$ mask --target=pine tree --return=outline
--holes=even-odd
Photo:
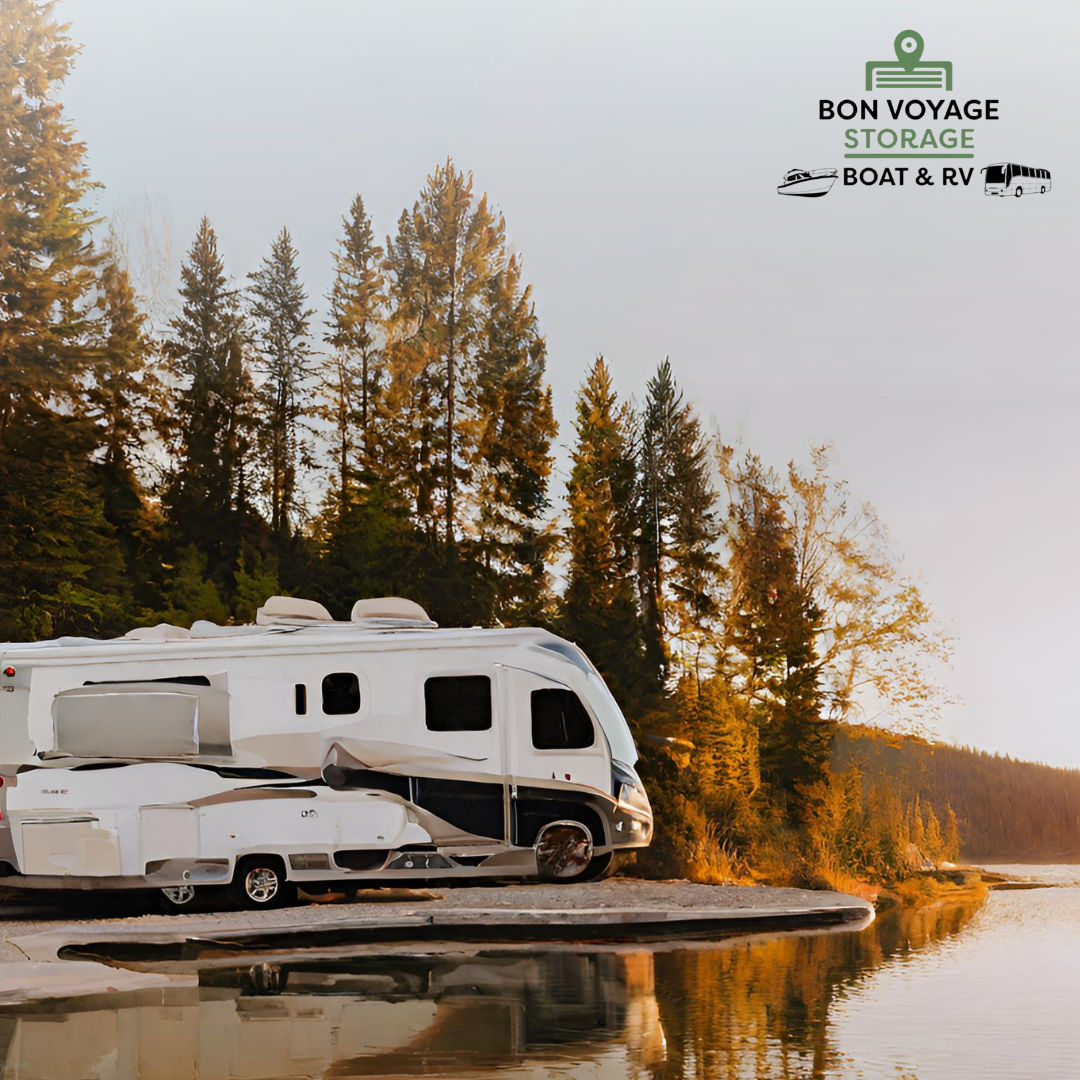
[[[823,716],[817,676],[815,645],[819,614],[812,599],[801,586],[793,530],[784,513],[778,480],[749,455],[741,469],[729,475],[731,494],[726,532],[729,554],[730,593],[726,611],[724,644],[733,681],[753,703],[761,725],[760,750],[763,773],[786,799],[789,812],[796,817],[802,812],[802,794],[825,775],[830,757],[833,724]]]
[[[184,548],[175,566],[170,566],[171,575],[164,590],[166,604],[163,610],[151,616],[152,621],[161,621],[188,628],[197,620],[206,620],[220,624],[226,623],[230,612],[221,595],[220,589],[208,575],[208,559],[193,543]]]
[[[95,466],[102,495],[104,515],[114,529],[124,557],[134,597],[143,606],[152,605],[158,597],[146,587],[153,574],[154,523],[145,502],[144,483],[148,474],[153,475],[154,438],[162,426],[162,386],[158,374],[157,349],[146,328],[146,320],[128,274],[114,246],[110,246],[100,269],[98,295],[103,335],[93,374],[85,389],[87,417],[94,423],[99,446]]]
[[[669,359],[664,360],[648,383],[641,428],[639,518],[640,524],[640,590],[649,664],[665,680],[673,659],[681,669],[700,673],[702,666],[709,667],[718,629],[720,562],[714,546],[721,532],[714,511],[716,495],[711,479],[708,445],[699,423],[675,382]]]
[[[953,862],[958,862],[960,858],[960,849],[961,841],[957,817],[950,802],[946,807],[946,823],[943,841],[942,852],[943,859]]]
[[[469,406],[476,393],[476,351],[483,337],[491,279],[505,265],[504,222],[489,210],[486,195],[474,199],[471,174],[467,177],[449,161],[430,175],[418,201],[400,217],[396,236],[387,242],[386,266],[390,274],[391,332],[387,347],[391,386],[385,406],[397,429],[391,453],[400,475],[407,477],[418,522],[433,541],[440,533],[444,554],[452,563],[455,546],[463,530],[465,501],[458,496],[460,486],[471,481],[477,434],[476,418]]]
[[[626,702],[660,689],[646,670],[643,644],[636,606],[634,514],[635,484],[635,418],[628,404],[619,402],[605,360],[598,356],[579,391],[576,406],[576,438],[567,490],[569,524],[565,540],[568,551],[567,584],[563,604],[563,632],[582,646],[611,685],[616,696]]]
[[[98,259],[89,238],[93,215],[82,203],[91,185],[84,148],[56,98],[78,51],[66,34],[67,26],[52,20],[53,3],[40,4],[32,0],[8,0],[0,11],[0,249],[0,452],[11,448],[12,426],[18,414],[43,414],[58,406],[66,415],[79,410],[82,380],[94,361],[90,345],[99,332],[92,306]]]
[[[179,434],[175,462],[163,495],[173,547],[178,550],[192,543],[210,557],[212,574],[221,563],[231,565],[238,551],[244,518],[250,514],[251,482],[246,463],[250,448],[252,388],[243,349],[243,325],[236,291],[230,288],[214,230],[204,216],[181,272],[182,312],[171,321],[172,337],[165,347],[173,378],[179,384],[174,422]]]
[[[377,430],[378,400],[382,382],[383,364],[381,323],[386,305],[385,282],[381,267],[383,249],[374,242],[374,234],[360,194],[351,203],[349,216],[343,219],[343,234],[334,253],[335,277],[329,296],[330,316],[325,340],[333,349],[320,368],[324,404],[319,414],[333,425],[338,512],[343,513],[356,472],[370,473],[378,464]]]
[[[53,4],[11,0],[0,9],[0,239],[0,573],[5,583],[5,601],[0,612],[0,638],[27,638],[67,633],[92,633],[124,624],[126,595],[121,554],[105,512],[100,474],[95,467],[101,435],[85,393],[102,358],[104,325],[96,303],[100,258],[89,241],[93,217],[82,201],[91,187],[84,149],[57,98],[78,49],[52,16]]]
[[[549,510],[548,484],[553,465],[551,445],[557,431],[553,413],[551,391],[545,380],[546,343],[539,331],[529,286],[522,287],[520,261],[511,257],[504,270],[491,278],[483,338],[478,348],[475,410],[479,426],[475,456],[477,541],[475,553],[494,581],[496,615],[504,623],[537,624],[550,616],[547,564],[557,536],[546,516]]]
[[[287,229],[283,227],[259,269],[249,274],[250,312],[258,358],[257,371],[264,378],[255,395],[258,441],[265,477],[262,487],[268,505],[270,530],[281,540],[293,533],[301,510],[297,481],[300,466],[309,459],[302,433],[304,418],[309,411],[302,394],[311,366],[308,332],[313,309],[305,308],[307,297],[301,282],[296,252]]]

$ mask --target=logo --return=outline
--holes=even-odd
[[[777,190],[779,194],[806,197],[822,197],[830,191],[838,175],[838,170],[834,168],[808,170],[795,168],[787,171]]]
[[[894,42],[896,61],[867,61],[866,66],[866,92],[878,89],[916,88],[952,90],[952,63],[948,61],[921,61],[924,44],[922,36],[915,30],[905,30],[898,34]]]

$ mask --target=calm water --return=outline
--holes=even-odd
[[[1065,888],[994,892],[981,908],[967,903],[883,915],[864,930],[797,934],[673,947],[514,948],[357,956],[285,967],[281,985],[255,987],[247,973],[220,967],[203,973],[201,988],[88,1001],[27,1011],[0,1011],[1,1077],[50,1080],[125,1078],[224,1080],[295,1077],[372,1077],[669,1078],[876,1077],[935,1079],[1080,1077],[1080,867],[1026,867],[1013,872],[1069,884]]]

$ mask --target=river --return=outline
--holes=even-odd
[[[204,970],[199,987],[0,1011],[2,1080],[253,1080],[274,1077],[467,1077],[698,1080],[783,1077],[948,1080],[1001,1077],[1075,1080],[1080,1074],[1080,866],[1006,867],[1009,873],[1056,883],[1056,888],[992,892],[983,905],[972,901],[887,911],[863,929],[795,933],[691,944],[407,949],[397,946],[322,962],[295,962],[268,976],[227,965]]]

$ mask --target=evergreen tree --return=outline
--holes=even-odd
[[[786,797],[789,813],[800,815],[802,794],[825,775],[831,751],[832,725],[823,715],[817,676],[815,641],[820,613],[800,583],[793,530],[784,513],[778,482],[754,457],[748,457],[742,468],[731,476],[732,489],[726,533],[729,551],[730,594],[725,624],[725,648],[733,665],[733,682],[753,703],[761,724],[760,750],[762,769],[774,787]]]
[[[385,282],[381,267],[383,249],[374,242],[374,234],[360,194],[351,203],[349,216],[343,219],[343,235],[334,254],[335,276],[329,297],[330,315],[325,341],[333,348],[320,370],[324,404],[319,414],[333,425],[338,509],[343,513],[356,471],[368,473],[377,466],[377,404],[382,381],[383,364],[381,323],[386,303]]]
[[[641,426],[639,519],[640,523],[640,593],[649,665],[664,680],[674,659],[680,668],[700,674],[701,666],[708,666],[715,648],[719,607],[720,562],[714,546],[721,532],[713,510],[717,497],[710,476],[709,448],[698,421],[674,379],[669,360],[665,358],[648,384]]]
[[[164,590],[166,604],[163,610],[150,616],[149,621],[156,622],[160,621],[188,628],[197,620],[207,620],[221,625],[228,621],[229,609],[222,597],[220,589],[208,575],[208,561],[206,556],[192,543],[182,551],[176,565],[167,568],[172,572]]]
[[[628,702],[659,688],[646,671],[641,629],[636,610],[634,513],[635,485],[635,419],[628,403],[619,403],[606,362],[599,356],[591,367],[576,399],[576,436],[567,491],[569,523],[565,540],[568,550],[567,583],[563,604],[563,631],[587,652],[622,701]]]
[[[91,187],[84,149],[57,98],[78,49],[52,16],[53,4],[11,0],[0,9],[0,287],[0,573],[5,583],[5,601],[0,612],[0,638],[27,638],[66,633],[90,633],[124,624],[126,595],[121,554],[105,511],[100,475],[94,466],[100,435],[86,391],[102,358],[104,324],[96,304],[100,257],[92,248],[89,230],[94,221],[82,201]]]
[[[458,497],[461,484],[471,482],[477,435],[476,417],[469,404],[476,399],[476,351],[483,338],[492,277],[505,265],[504,222],[489,210],[486,195],[474,199],[471,175],[467,177],[449,161],[430,175],[418,201],[400,217],[396,236],[387,242],[386,266],[390,274],[391,332],[387,345],[392,397],[384,404],[397,429],[391,450],[393,466],[407,480],[417,522],[434,542],[440,533],[449,576],[453,574],[453,551],[463,531],[466,501]]]
[[[942,854],[943,859],[953,862],[958,862],[960,858],[960,836],[957,817],[951,804],[946,805],[946,825],[943,839]]]
[[[99,450],[94,460],[106,520],[112,525],[122,550],[134,599],[142,606],[152,606],[158,598],[147,584],[154,575],[153,550],[156,545],[155,524],[146,506],[143,489],[144,479],[152,470],[153,442],[162,425],[162,386],[158,375],[156,346],[146,329],[146,322],[128,273],[111,245],[100,270],[98,296],[103,335],[94,368],[85,390],[87,417],[94,423]]]
[[[172,545],[179,550],[192,543],[211,558],[211,572],[235,562],[245,518],[250,514],[251,484],[247,460],[250,447],[252,387],[243,351],[243,326],[236,291],[230,288],[214,230],[204,216],[181,271],[183,304],[180,314],[171,321],[172,336],[165,349],[177,385],[174,422],[179,434],[174,466],[165,488],[164,499]]]
[[[287,229],[283,227],[259,270],[250,274],[250,310],[258,358],[258,372],[264,378],[254,397],[259,449],[265,475],[263,486],[271,530],[280,540],[291,536],[301,509],[297,485],[298,471],[309,456],[302,435],[303,420],[309,409],[301,395],[310,371],[309,321],[315,310],[305,307],[307,297],[300,279],[297,254]]]
[[[99,331],[92,306],[98,259],[89,240],[93,216],[81,203],[92,185],[85,159],[86,151],[55,97],[71,68],[77,48],[52,16],[53,3],[40,4],[32,0],[9,0],[0,11],[0,239],[0,453],[12,447],[12,427],[18,415],[43,414],[58,406],[66,415],[79,411],[82,381],[93,363],[92,344]]]
[[[493,616],[505,623],[537,624],[551,616],[547,565],[556,537],[546,516],[549,509],[548,484],[553,465],[551,443],[557,432],[550,389],[545,380],[546,343],[539,332],[529,286],[522,287],[520,261],[511,257],[505,268],[490,280],[483,340],[478,347],[475,409],[479,428],[475,456],[476,486],[477,556],[493,580],[495,592]]]
[[[46,409],[19,409],[8,423],[6,438],[11,442],[0,459],[0,569],[5,585],[5,602],[0,607],[0,640],[25,640],[69,634],[88,634],[124,628],[127,597],[123,561],[113,528],[106,518],[99,478],[88,462],[95,449],[92,427],[79,416],[58,414]]]

